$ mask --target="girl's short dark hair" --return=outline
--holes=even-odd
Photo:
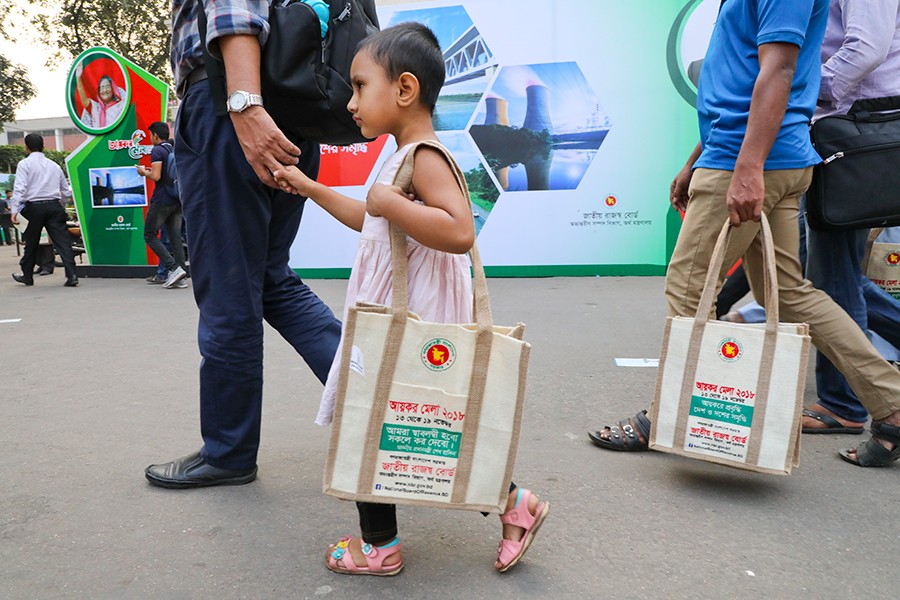
[[[421,102],[433,111],[445,79],[445,68],[443,54],[437,39],[432,30],[423,24],[412,22],[405,22],[368,36],[358,45],[357,52],[366,51],[373,61],[384,69],[390,80],[397,80],[402,73],[409,72],[419,80]]]

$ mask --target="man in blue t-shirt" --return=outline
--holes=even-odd
[[[183,217],[180,200],[168,192],[166,184],[170,176],[166,171],[169,153],[173,152],[173,147],[169,141],[169,126],[162,122],[154,122],[148,128],[153,146],[151,153],[151,166],[138,165],[137,170],[139,174],[150,179],[156,183],[145,219],[144,240],[168,271],[163,288],[182,287],[178,284],[187,276],[184,251],[181,241],[181,234]],[[165,225],[170,240],[171,254],[159,238],[159,231]]]
[[[900,459],[900,373],[880,356],[854,321],[827,296],[803,278],[798,258],[799,238],[798,218],[799,202],[811,182],[812,166],[821,161],[811,144],[807,129],[819,95],[820,53],[829,7],[829,0],[726,0],[722,5],[700,75],[697,103],[701,140],[670,186],[670,200],[676,209],[685,210],[684,222],[665,279],[669,315],[694,317],[719,231],[727,219],[734,227],[719,280],[720,286],[727,268],[743,256],[751,286],[759,302],[763,301],[763,271],[759,223],[761,212],[767,215],[774,238],[781,318],[787,322],[808,322],[814,345],[840,369],[875,421],[869,450],[881,454],[881,464]],[[651,426],[643,411],[633,418],[588,435],[598,446],[616,450],[646,450]],[[844,457],[856,463],[856,454]]]

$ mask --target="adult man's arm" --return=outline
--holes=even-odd
[[[765,161],[777,137],[786,111],[800,48],[794,44],[778,42],[760,45],[758,50],[760,69],[752,94],[746,134],[736,161],[734,172],[727,194],[727,206],[729,219],[735,227],[748,220],[759,221],[762,211],[765,193],[763,173]]]
[[[701,154],[702,150],[702,145],[698,142],[685,164],[673,180],[670,186],[670,202],[675,210],[683,211],[686,210],[688,201],[688,191],[693,172],[693,167]]]
[[[137,173],[142,176],[150,179],[155,182],[159,182],[162,174],[162,161],[157,161],[152,163],[149,169],[143,165],[137,165]]]
[[[61,204],[65,205],[67,199],[72,197],[72,192],[71,187],[69,182],[66,178],[63,172],[62,168],[58,169],[59,177],[59,187],[61,202]]]
[[[853,99],[853,93],[861,80],[883,63],[890,50],[895,33],[897,13],[900,8],[900,0],[840,0],[844,32],[844,37],[840,48],[822,65],[822,77],[819,98],[830,103],[835,107],[852,104],[847,100]]]
[[[245,156],[256,174],[262,182],[276,189],[280,189],[271,174],[284,165],[298,164],[300,149],[286,138],[265,109],[260,106],[252,106],[239,113],[229,113]],[[240,90],[255,94],[261,94],[260,65],[261,49],[256,36],[246,35],[233,35],[217,39],[226,70],[227,94]]]
[[[19,162],[16,169],[16,177],[13,191],[13,195],[10,206],[11,216],[11,220],[13,224],[18,224],[18,220],[17,216],[21,211],[24,202],[23,198],[27,188],[29,175],[28,172],[28,166],[24,160]]]

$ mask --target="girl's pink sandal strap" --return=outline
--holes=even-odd
[[[520,497],[516,506],[512,509],[500,515],[501,523],[508,524],[523,528],[527,531],[533,527],[536,517],[529,512],[528,507],[530,500],[533,495],[531,491],[527,489],[522,489]]]
[[[357,566],[349,552],[349,545],[352,537],[348,535],[330,549],[326,557],[326,566],[331,570],[338,573],[386,576],[396,575],[403,569],[403,561],[393,565],[383,566],[384,561],[389,557],[400,552],[402,548],[399,541],[389,547],[378,547],[361,541],[361,549],[367,564],[363,566]]]

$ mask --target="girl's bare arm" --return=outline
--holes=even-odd
[[[413,203],[398,187],[375,184],[369,192],[366,209],[373,216],[383,216],[398,226],[411,237],[423,245],[445,252],[460,254],[468,252],[476,240],[471,206],[461,189],[447,160],[438,150],[422,146],[416,151],[413,184],[415,194],[424,204]]]
[[[340,222],[348,227],[361,232],[366,210],[365,202],[354,199],[339,193],[324,185],[312,180],[294,166],[288,166],[276,171],[273,175],[276,180],[283,189],[288,192],[309,197]]]

